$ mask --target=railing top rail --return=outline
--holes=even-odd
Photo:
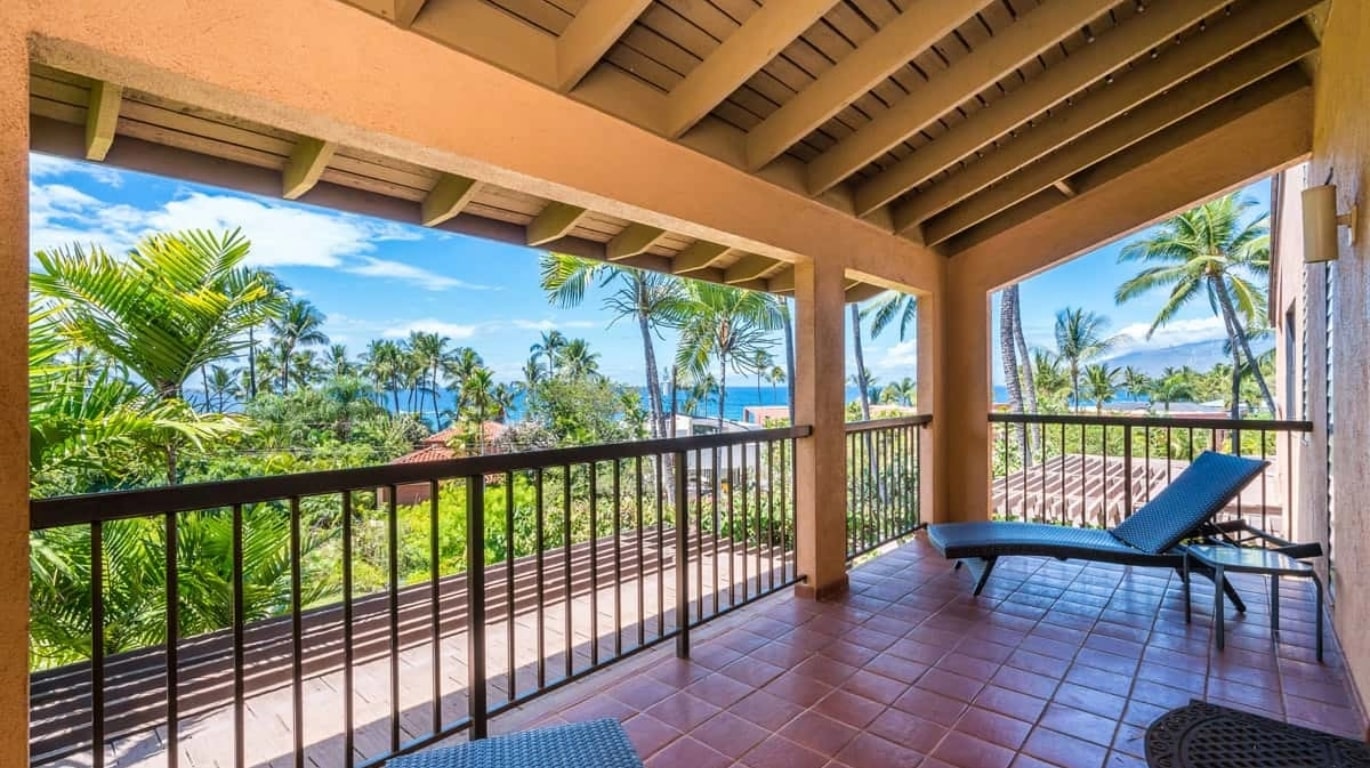
[[[1258,430],[1304,432],[1312,432],[1313,426],[1311,421],[1289,420],[1212,418],[1201,417],[1131,416],[1071,414],[1025,414],[1005,412],[990,412],[988,416],[990,423],[1053,424],[1096,426],[1104,425],[1110,426],[1158,427],[1236,430]]]
[[[846,422],[845,431],[849,433],[876,430],[895,427],[918,426],[930,424],[932,420],[932,414],[917,414],[917,415],[852,422]]]
[[[366,490],[441,480],[598,462],[761,442],[809,437],[813,433],[810,425],[783,428],[660,439],[460,458],[450,460],[409,464],[389,464],[366,467],[102,493],[34,500],[30,502],[30,530],[36,530],[101,521],[210,509],[359,490]]]

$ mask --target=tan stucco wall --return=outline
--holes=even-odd
[[[1370,460],[1370,288],[1370,227],[1362,214],[1354,246],[1349,246],[1344,232],[1338,261],[1332,267],[1334,284],[1333,405],[1333,468],[1336,587],[1338,598],[1334,619],[1363,704],[1370,707],[1370,634],[1364,630],[1370,623],[1370,517],[1364,510],[1370,495],[1370,474],[1364,470]],[[1366,64],[1370,45],[1370,5],[1360,0],[1336,0],[1331,7],[1325,30],[1317,80],[1313,156],[1308,179],[1319,184],[1330,174],[1338,189],[1339,207],[1343,212],[1358,202],[1361,212],[1367,211],[1367,185],[1370,181],[1370,68]]]
[[[0,522],[0,634],[0,766],[27,766],[28,521],[27,295],[28,285],[28,161],[27,54],[22,40],[0,17],[0,330],[0,433]]]
[[[956,256],[948,266],[945,293],[946,351],[942,394],[937,416],[948,425],[940,458],[948,500],[949,519],[978,520],[988,516],[989,473],[990,337],[989,293],[1008,283],[1039,272],[1155,222],[1206,197],[1234,188],[1304,157],[1311,147],[1312,89],[1304,88],[1245,114],[1188,143],[1161,154],[1021,224],[998,233]]]

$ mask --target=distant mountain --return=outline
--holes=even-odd
[[[1132,366],[1151,376],[1159,375],[1166,367],[1180,368],[1187,365],[1197,370],[1204,371],[1209,369],[1216,363],[1226,361],[1230,358],[1223,351],[1224,340],[1207,340],[1158,349],[1139,350],[1123,354],[1106,361],[1111,365],[1121,367]],[[1273,347],[1273,339],[1253,342],[1253,352],[1258,356]]]

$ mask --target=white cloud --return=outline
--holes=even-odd
[[[482,327],[477,324],[458,324],[431,318],[427,318],[408,322],[386,328],[381,335],[386,338],[398,339],[406,337],[413,332],[437,333],[455,340],[465,340],[473,337]]]
[[[95,163],[67,159],[39,153],[29,153],[29,170],[31,179],[49,179],[70,174],[86,176],[107,186],[116,188],[122,185],[123,179],[119,172],[109,167]]]
[[[361,263],[346,267],[343,271],[362,276],[398,280],[412,283],[417,286],[432,291],[441,291],[456,288],[471,290],[498,290],[497,287],[471,283],[405,263],[366,256]]]
[[[896,372],[903,376],[912,376],[917,369],[917,345],[915,340],[906,340],[897,343],[884,350],[882,355],[869,366],[873,372],[883,374],[891,372]]]
[[[1217,316],[1175,320],[1157,329],[1149,340],[1146,334],[1151,325],[1147,323],[1135,323],[1125,326],[1118,332],[1114,348],[1110,351],[1110,357],[1116,356],[1143,349],[1163,349],[1197,342],[1223,339],[1227,336],[1222,319]]]
[[[555,321],[550,319],[535,320],[524,319],[516,319],[507,322],[512,327],[523,330],[532,330],[542,332],[554,330],[595,328],[602,326],[598,322],[583,320]]]
[[[247,263],[258,266],[298,266],[339,267],[350,257],[362,257],[375,250],[377,242],[418,239],[419,234],[393,223],[232,196],[192,192],[151,210],[99,199],[64,183],[30,183],[32,249],[50,248],[74,242],[96,243],[115,253],[129,249],[140,237],[150,233],[193,229],[226,230],[239,227],[253,246]],[[47,160],[39,170],[47,174],[50,168]]]

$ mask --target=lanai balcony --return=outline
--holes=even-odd
[[[1367,14],[1355,0],[945,0],[360,0],[88,1],[21,3],[0,15],[0,355],[18,361],[27,351],[28,153],[42,152],[794,297],[794,424],[786,429],[31,502],[23,365],[0,371],[0,623],[0,764],[374,766],[401,752],[562,720],[619,717],[650,765],[1140,766],[1141,731],[1165,709],[1198,697],[1351,737],[1366,732],[1352,680],[1367,681],[1364,523],[1328,510],[1330,488],[1346,509],[1364,489],[1350,468],[1329,481],[1331,418],[1212,426],[1230,435],[1151,447],[1150,424],[1061,421],[1059,450],[1029,462],[991,406],[989,293],[1221,192],[1310,159],[1310,178],[1363,191]],[[1213,650],[1203,584],[1193,623],[1184,622],[1175,574],[1029,558],[1004,562],[981,596],[926,544],[921,524],[999,517],[1108,526],[1164,483],[1137,462],[1186,462],[1200,446],[1276,458],[1260,497],[1227,512],[1333,549],[1333,634],[1324,664],[1312,663],[1307,585],[1285,580],[1282,633],[1270,636],[1264,580],[1237,579],[1248,605],[1225,652]],[[845,427],[843,336],[848,305],[888,289],[915,295],[919,419]],[[191,521],[226,530],[233,567],[222,575],[221,629],[183,635],[176,584]],[[88,612],[56,618],[29,604],[31,542],[61,534],[88,545]],[[89,656],[31,672],[28,620],[61,621],[89,640]],[[252,591],[258,541],[286,542],[290,589],[264,598]],[[133,532],[151,544],[153,566],[133,575],[105,556],[105,537]],[[461,523],[396,499],[411,484],[463,499]],[[160,605],[105,604],[121,578],[162,579]],[[121,610],[163,626],[160,644],[119,637]],[[1363,295],[1363,245],[1341,249],[1350,295]],[[1360,360],[1346,314],[1324,354]],[[1356,456],[1362,420],[1344,416],[1336,455]],[[1362,381],[1344,375],[1322,399],[1355,404]],[[431,541],[455,529],[463,556],[442,562]],[[1272,453],[1245,449],[1244,428],[1275,432]],[[320,520],[336,521],[327,550],[310,550]],[[581,530],[566,521],[576,504],[592,520]]]

